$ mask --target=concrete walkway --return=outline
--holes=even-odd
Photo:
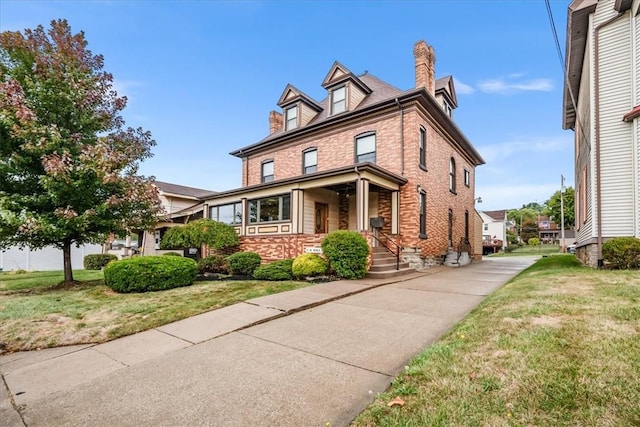
[[[438,268],[387,281],[362,280],[333,282],[254,299],[103,344],[65,347],[0,356],[0,426],[187,426],[200,425],[223,426],[305,426],[346,425],[389,385],[395,375],[424,348],[436,341],[490,294],[519,272],[534,262],[536,257],[490,258],[463,268]]]

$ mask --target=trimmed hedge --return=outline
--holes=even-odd
[[[602,247],[602,254],[604,259],[612,268],[623,269],[636,269],[640,268],[640,239],[633,237],[618,237],[605,241]]]
[[[292,267],[292,272],[294,276],[299,278],[316,276],[325,274],[328,269],[328,263],[324,258],[317,254],[302,254],[294,259]]]
[[[111,261],[115,261],[118,259],[116,255],[110,254],[91,254],[85,256],[83,260],[84,269],[89,270],[100,270],[104,267]]]
[[[106,266],[104,272],[104,283],[116,292],[122,293],[156,291],[191,285],[197,277],[197,264],[193,259],[173,256],[143,256],[112,262]]]
[[[293,279],[292,266],[295,260],[291,259],[277,261],[264,265],[259,266],[254,270],[253,277],[259,280],[268,280],[272,281],[285,280],[289,280]]]
[[[367,271],[369,248],[367,241],[360,233],[354,231],[340,230],[328,234],[322,241],[321,246],[324,254],[328,259],[330,268],[340,277],[348,279],[360,279],[364,277]]]
[[[251,276],[256,268],[260,265],[261,261],[260,255],[254,252],[238,252],[231,255],[226,258],[227,264],[232,274],[237,275]]]
[[[175,252],[165,252],[167,253],[163,253],[162,256],[183,256],[182,254]]]
[[[224,256],[214,254],[201,259],[197,261],[198,270],[200,274],[207,273],[216,273],[227,274],[229,269],[226,261]]]

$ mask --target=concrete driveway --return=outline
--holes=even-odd
[[[0,424],[10,426],[166,426],[304,426],[347,425],[381,392],[389,386],[394,376],[419,352],[437,340],[487,296],[533,262],[535,257],[490,258],[463,268],[441,268],[386,283],[371,281],[335,282],[256,299],[100,345],[70,347],[0,356],[0,368],[5,384],[0,384]]]

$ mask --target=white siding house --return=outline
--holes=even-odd
[[[502,248],[504,249],[507,244],[506,228],[507,214],[507,210],[499,210],[497,211],[479,211],[479,214],[483,221],[482,236],[484,242],[492,242],[498,240],[502,241]]]
[[[585,263],[594,266],[602,265],[602,243],[609,238],[621,236],[640,236],[639,194],[640,176],[640,108],[640,18],[638,14],[640,0],[574,0],[569,7],[567,31],[566,72],[563,106],[563,128],[575,130],[576,228],[577,255]]]

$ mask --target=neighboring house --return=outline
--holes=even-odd
[[[536,222],[538,226],[539,234],[539,238],[542,243],[554,243],[560,240],[561,236],[561,228],[555,221],[551,220],[551,218],[547,216],[538,215]]]
[[[563,128],[575,131],[575,204],[577,256],[588,265],[599,266],[603,264],[602,245],[605,240],[619,236],[640,236],[640,190],[640,85],[640,0],[574,0],[569,7],[567,30],[566,67],[563,107]]]
[[[139,248],[141,253],[145,255],[154,255],[166,252],[160,250],[160,241],[165,232],[170,228],[194,220],[203,218],[203,210],[204,204],[201,199],[216,193],[208,190],[169,183],[155,180],[154,185],[158,190],[158,195],[166,214],[165,218],[156,225],[154,232],[147,231],[139,233]]]
[[[418,268],[440,263],[448,250],[471,252],[470,240],[474,235],[475,168],[485,162],[455,123],[452,116],[457,104],[453,78],[435,79],[435,52],[422,40],[414,45],[416,83],[413,89],[401,90],[368,73],[356,75],[338,61],[334,63],[321,83],[327,95],[323,101],[316,101],[292,85],[287,85],[277,103],[281,110],[269,113],[270,134],[260,141],[230,153],[242,160],[242,187],[203,198],[206,217],[233,225],[238,230],[242,249],[256,251],[267,261],[294,257],[305,252],[319,252],[322,239],[329,233],[338,230],[354,230],[363,234],[371,246],[386,245],[393,251],[401,247],[403,260]]]
[[[478,211],[483,221],[483,228],[482,235],[484,251],[487,253],[500,249],[504,249],[507,244],[507,237],[506,233],[507,223],[507,210],[497,210],[493,211]]]

